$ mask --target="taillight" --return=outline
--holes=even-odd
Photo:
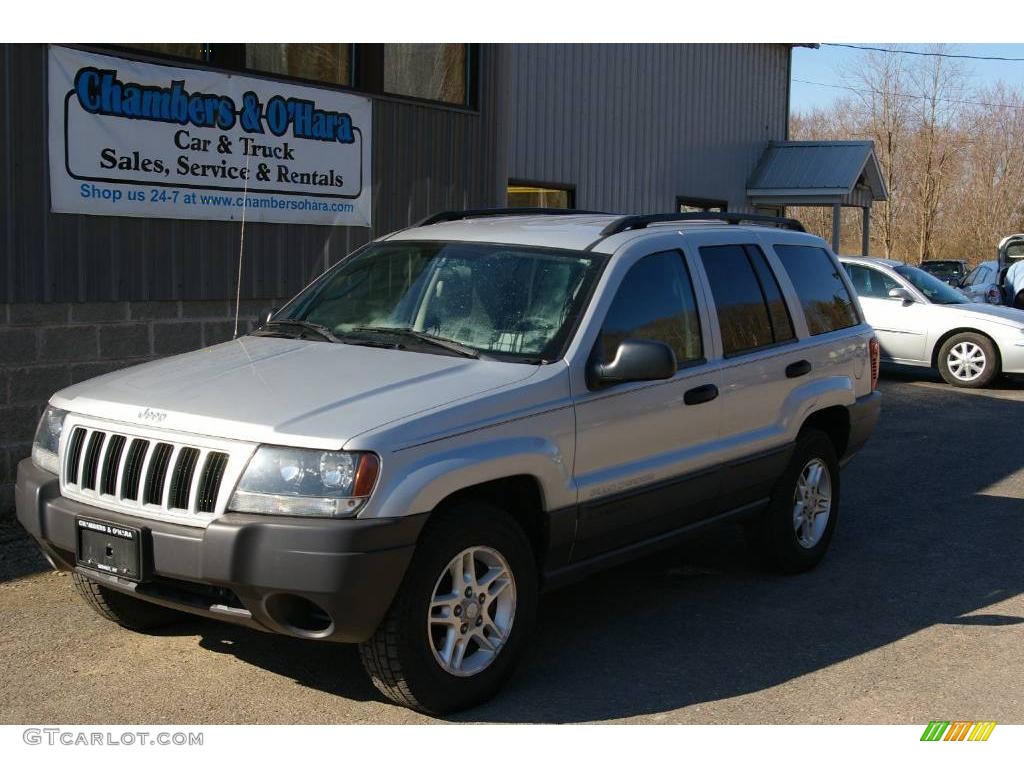
[[[869,341],[870,371],[870,376],[871,390],[874,391],[877,387],[880,369],[880,346],[878,340],[873,336]]]

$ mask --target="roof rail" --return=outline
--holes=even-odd
[[[672,213],[622,216],[609,224],[599,233],[604,237],[632,230],[644,229],[651,224],[682,221],[724,221],[734,225],[744,222],[775,225],[781,228],[802,232],[806,231],[803,225],[796,219],[759,214],[719,212],[682,212]]]
[[[595,211],[572,209],[516,207],[512,208],[497,208],[442,211],[428,216],[416,223],[413,227],[420,227],[440,223],[473,218],[480,218],[502,216],[551,215],[596,214],[601,213]]]

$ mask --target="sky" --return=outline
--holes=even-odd
[[[803,83],[797,81],[811,81],[815,83],[842,84],[841,70],[844,66],[864,56],[864,52],[851,49],[823,45],[818,49],[794,48],[792,60],[791,108],[793,112],[805,112],[816,107],[825,107],[849,92],[837,88]],[[1024,62],[961,60],[971,77],[970,81],[973,86],[991,85],[999,81],[1024,89]],[[951,44],[946,52],[978,56],[992,56],[1024,58],[1024,44]],[[907,50],[925,50],[923,45],[892,43],[896,47]],[[863,43],[863,45],[881,45],[877,43]]]

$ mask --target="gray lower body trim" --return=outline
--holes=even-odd
[[[399,587],[428,514],[386,519],[344,520],[227,513],[203,528],[137,518],[96,508],[61,496],[56,476],[41,470],[28,459],[19,464],[16,491],[17,518],[60,570],[78,570],[106,587],[149,601],[188,612],[289,635],[346,642],[368,640],[384,616]],[[77,516],[141,529],[145,579],[138,583],[76,566]]]

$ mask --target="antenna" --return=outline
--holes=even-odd
[[[246,171],[243,190],[243,208],[241,218],[241,225],[236,290],[236,301],[234,323],[233,339],[237,339],[239,326],[240,304],[240,293],[243,263],[245,224],[246,220],[247,202],[250,161],[251,155],[247,154],[246,161]]]

